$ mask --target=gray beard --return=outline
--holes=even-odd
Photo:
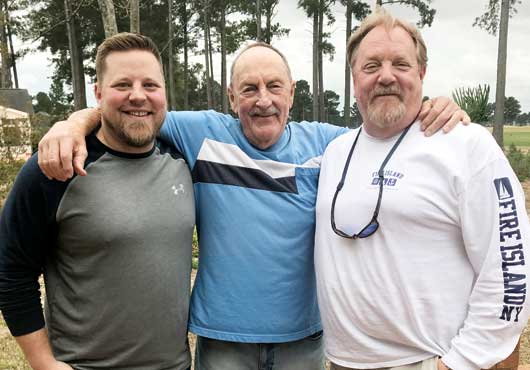
[[[367,113],[369,121],[372,122],[379,127],[383,129],[390,127],[394,125],[404,117],[406,111],[405,106],[403,102],[399,101],[396,107],[396,103],[384,104],[379,104],[375,106],[369,105]]]

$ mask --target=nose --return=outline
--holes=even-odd
[[[383,85],[390,85],[396,82],[396,76],[395,78],[393,67],[391,63],[382,63],[384,64],[380,67],[379,72],[378,82]]]
[[[134,85],[131,90],[129,96],[129,101],[134,104],[138,104],[143,103],[146,99],[146,95],[144,90],[142,86],[140,85]]]
[[[256,106],[263,109],[269,107],[272,103],[272,102],[269,91],[265,88],[262,88],[259,90],[258,99],[256,103]]]

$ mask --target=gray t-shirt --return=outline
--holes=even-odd
[[[47,247],[43,262],[46,291],[46,324],[54,355],[77,370],[99,369],[158,370],[166,369],[177,370],[186,369],[191,365],[187,336],[191,259],[191,244],[195,215],[192,181],[189,170],[184,160],[155,148],[148,153],[136,155],[115,152],[98,141],[94,135],[88,138],[89,157],[86,177],[74,177],[67,185],[54,186],[55,181],[42,180],[40,173],[34,180],[41,183],[40,191],[42,197],[61,189],[49,199],[56,199],[56,207],[45,211],[54,218],[55,224],[47,224],[43,237],[48,240],[47,232],[55,234],[55,242]],[[33,233],[35,223],[46,223],[36,220],[26,220],[25,233]]]

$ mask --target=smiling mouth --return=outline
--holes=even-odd
[[[125,114],[137,117],[144,117],[152,114],[152,112],[142,111],[123,111]]]

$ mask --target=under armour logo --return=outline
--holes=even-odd
[[[176,196],[177,194],[178,196],[179,192],[185,193],[184,185],[183,184],[179,184],[179,185],[177,188],[174,184],[171,188]]]

